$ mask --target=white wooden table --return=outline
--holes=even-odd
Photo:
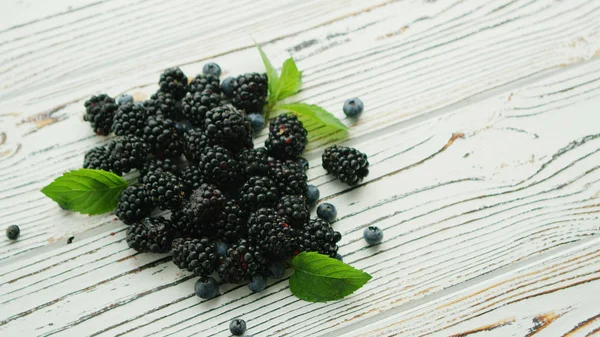
[[[22,234],[15,243],[0,237],[0,336],[228,336],[228,322],[235,317],[244,317],[253,336],[600,336],[600,36],[600,0],[472,0],[336,1],[57,0],[53,1],[5,0],[0,5],[0,229],[18,223]],[[187,75],[195,75],[207,61],[219,62],[225,76],[251,71],[264,71],[251,37],[260,43],[276,65],[291,55],[304,71],[304,89],[289,101],[301,100],[326,107],[350,126],[348,143],[369,154],[371,173],[361,186],[350,189],[327,176],[320,166],[320,152],[334,141],[326,135],[311,143],[306,157],[310,160],[309,180],[320,188],[322,197],[338,207],[340,220],[333,226],[343,234],[340,251],[347,262],[372,274],[374,279],[352,296],[340,301],[314,305],[292,297],[286,280],[271,282],[264,292],[252,295],[244,285],[222,287],[223,296],[206,302],[193,295],[194,277],[177,269],[166,255],[138,254],[124,243],[125,227],[111,214],[91,217],[64,211],[38,191],[65,171],[81,167],[84,152],[103,142],[82,119],[83,103],[92,93],[131,94],[142,100],[156,90],[158,74],[167,67],[180,66]],[[342,102],[352,96],[362,97],[367,110],[357,123],[342,117]],[[375,248],[365,247],[361,229],[375,223],[385,231],[385,242]]]

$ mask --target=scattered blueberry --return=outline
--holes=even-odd
[[[352,98],[347,100],[346,100],[343,106],[343,111],[346,116],[351,117],[356,117],[362,113],[364,106],[363,102],[358,98]]]
[[[263,116],[257,113],[251,113],[247,116],[249,116],[254,133],[259,131],[265,127],[265,120]]]
[[[267,282],[266,277],[261,274],[257,274],[252,276],[249,283],[248,284],[249,289],[253,292],[260,292],[264,290]]]
[[[223,81],[221,85],[222,92],[228,97],[232,97],[233,95],[233,84],[235,80],[235,78],[231,77],[229,77],[224,80]]]
[[[181,120],[183,121],[179,121],[175,124],[175,128],[178,134],[182,135],[192,129],[193,127],[190,121],[188,120]]]
[[[213,298],[219,294],[219,285],[217,281],[212,277],[208,277],[204,282],[200,278],[195,284],[195,292],[198,297],[205,299],[209,299]]]
[[[306,172],[309,168],[309,163],[307,159],[303,157],[299,157],[297,161],[300,166],[303,167],[304,171]]]
[[[6,230],[6,236],[10,239],[12,240],[16,240],[18,237],[20,233],[20,228],[16,225],[10,225]]]
[[[331,204],[327,203],[323,203],[318,206],[317,211],[317,216],[322,219],[330,223],[334,222],[337,216],[337,211],[335,207]]]
[[[216,243],[217,253],[219,256],[226,257],[229,246],[228,244],[222,241],[219,241]]]
[[[137,101],[139,102],[134,102],[134,106],[135,105],[141,108],[145,108],[145,102],[141,101]]]
[[[246,323],[243,319],[236,318],[231,321],[229,326],[230,332],[234,335],[239,336],[243,335],[246,330]]]
[[[211,62],[212,63],[208,63],[203,66],[203,73],[207,75],[213,75],[217,77],[220,77],[221,71],[221,69],[219,65],[215,63]]]
[[[369,226],[364,230],[363,235],[364,238],[367,243],[371,245],[376,245],[382,242],[383,238],[383,231],[379,228],[375,226]]]
[[[342,262],[343,262],[343,258],[341,254],[339,253],[335,253],[337,254],[333,257],[336,259]]]
[[[315,206],[318,201],[320,196],[320,192],[319,190],[316,186],[312,185],[307,185],[306,193],[306,201],[309,207]]]
[[[284,263],[282,262],[277,261],[272,263],[271,263],[268,268],[269,272],[269,276],[276,279],[282,278],[285,272],[286,267]]]
[[[126,103],[133,103],[134,101],[133,97],[131,95],[125,94],[126,95],[122,95],[118,98],[117,103],[120,105],[122,105]]]

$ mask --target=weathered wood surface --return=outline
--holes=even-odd
[[[0,239],[0,334],[5,335],[80,335],[225,336],[229,319],[242,315],[254,336],[391,335],[587,336],[598,332],[600,324],[598,243],[600,120],[600,35],[600,1],[336,1],[200,3],[196,1],[120,1],[80,2],[63,0],[20,15],[32,2],[4,3],[0,23],[0,132],[0,224],[20,224],[23,236],[15,243]],[[84,152],[101,141],[82,120],[82,103],[90,94],[105,91],[113,95],[126,91],[142,98],[157,89],[154,83],[162,68],[180,64],[188,75],[196,74],[207,60],[216,60],[224,69],[224,76],[262,68],[249,33],[258,41],[277,64],[292,54],[304,71],[305,86],[296,98],[320,104],[342,118],[340,106],[346,97],[361,96],[368,109],[358,122],[343,119],[351,127],[349,143],[368,153],[373,169],[362,185],[350,189],[331,179],[320,166],[320,151],[336,139],[310,128],[317,139],[311,143],[309,178],[324,198],[338,206],[340,218],[334,227],[344,234],[341,250],[345,261],[372,274],[375,278],[356,294],[340,302],[312,305],[291,296],[286,280],[271,283],[265,292],[251,295],[246,286],[227,286],[219,298],[203,302],[192,294],[194,278],[173,266],[167,255],[137,254],[124,243],[124,227],[112,215],[89,217],[62,211],[38,190],[66,170],[80,167]],[[360,236],[365,225],[375,223],[385,230],[385,244],[367,249]]]

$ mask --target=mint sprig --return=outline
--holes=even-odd
[[[112,211],[116,208],[119,195],[128,185],[127,181],[114,173],[101,170],[85,169],[79,169],[64,174],[42,189],[41,192],[59,204],[62,208],[85,214],[95,215]]]
[[[341,299],[351,294],[369,281],[372,277],[368,274],[362,271],[356,269],[334,258],[314,252],[304,252],[299,254],[292,260],[292,264],[294,271],[289,281],[291,292],[297,297],[303,300],[311,302],[324,302]]]
[[[288,58],[283,64],[280,78],[278,79],[276,91],[277,95],[276,99],[279,100],[289,97],[297,93],[301,89],[302,83],[302,72],[298,70],[297,66],[292,58]]]
[[[289,104],[276,105],[276,110],[283,110],[292,112],[299,116],[299,118],[305,125],[307,121],[317,122],[323,125],[325,129],[324,131],[335,131],[346,130],[348,129],[346,125],[342,123],[334,116],[321,107],[320,106],[302,103],[293,103]]]

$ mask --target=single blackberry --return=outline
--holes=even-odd
[[[177,132],[174,121],[161,115],[157,115],[155,116],[149,116],[144,131],[144,138],[150,147],[150,151],[155,155],[162,158],[171,158],[179,156],[183,150],[183,141]]]
[[[336,255],[338,248],[337,244],[341,239],[341,234],[333,229],[328,222],[319,218],[310,220],[303,230],[301,230],[297,238],[299,251],[312,251],[333,257]]]
[[[126,239],[128,246],[140,252],[164,253],[169,251],[171,247],[171,243],[173,239],[173,230],[171,222],[163,217],[148,217],[143,220],[132,224],[127,228]]]
[[[198,162],[198,166],[202,174],[203,178],[206,182],[214,184],[220,187],[226,187],[229,185],[234,185],[241,180],[241,170],[238,163],[233,157],[228,150],[220,146],[216,145],[211,147],[206,147],[200,151],[200,157]]]
[[[215,232],[213,228],[212,224],[205,223],[200,224],[192,222],[185,212],[187,202],[183,202],[185,203],[179,208],[172,210],[171,216],[171,220],[174,228],[176,232],[177,237],[198,238],[207,236],[211,236]]]
[[[261,273],[263,273],[267,270],[268,261],[256,246],[251,245],[246,239],[240,239],[228,249],[227,257],[221,259],[221,263],[218,269],[218,273],[221,280],[226,283],[242,283],[247,281],[250,276]]]
[[[160,90],[163,92],[167,92],[172,94],[175,99],[179,100],[184,97],[188,89],[188,80],[184,73],[178,68],[169,68],[164,71],[160,76],[159,82]]]
[[[235,152],[247,148],[253,148],[253,132],[250,120],[243,112],[228,106],[220,106],[212,109],[206,113],[206,117],[204,121],[204,131],[211,144],[221,145]]]
[[[228,200],[224,206],[218,217],[218,219],[215,225],[218,237],[228,242],[234,242],[241,238],[246,237],[248,231],[247,226],[247,213],[240,207],[238,202],[234,200]]]
[[[115,214],[119,220],[128,225],[143,219],[149,215],[153,208],[152,202],[145,192],[143,187],[139,186],[131,185],[121,192],[117,205],[117,208]]]
[[[186,188],[186,190],[190,192],[199,188],[203,183],[202,173],[199,168],[195,165],[190,165],[181,170],[180,176]]]
[[[209,90],[203,90],[205,91],[193,93],[193,95],[189,93],[182,99],[182,109],[184,117],[190,121],[193,125],[201,127],[208,111],[219,106],[220,104],[220,94]]]
[[[233,83],[233,89],[232,104],[237,108],[245,110],[247,113],[256,112],[261,113],[264,105],[265,105],[268,91],[267,78],[266,74],[250,73],[238,76]]]
[[[206,238],[199,239],[183,238],[179,238],[172,241],[172,258],[175,265],[181,269],[190,271],[204,279],[210,276],[218,265],[219,259],[216,250],[216,245]]]
[[[113,121],[111,130],[118,136],[132,135],[138,137],[143,137],[144,133],[144,128],[146,124],[146,116],[147,118],[146,110],[131,103],[126,103],[119,106],[119,107],[115,114]]]
[[[153,204],[161,209],[177,208],[186,198],[185,187],[180,178],[170,172],[157,172],[159,173],[149,172],[144,179],[144,188],[146,193],[151,200]]]
[[[253,176],[267,176],[269,173],[269,163],[267,151],[264,147],[260,147],[262,148],[248,149],[244,150],[236,154],[235,158],[236,158],[242,171],[242,174],[246,180]]]
[[[120,175],[128,172],[132,169],[138,169],[142,167],[148,155],[148,146],[142,139],[134,136],[125,136],[109,142],[106,148],[107,152],[109,155],[108,159],[112,170],[114,173]]]
[[[109,160],[109,154],[105,147],[100,146],[93,148],[85,154],[84,159],[83,168],[103,170],[106,171],[114,171]]]
[[[248,238],[250,243],[258,247],[271,256],[280,259],[284,259],[291,255],[296,249],[296,238],[297,234],[295,229],[291,227],[287,219],[278,215],[275,210],[268,208],[261,208],[255,212],[250,214],[248,220]]]
[[[268,138],[265,141],[265,145],[271,156],[280,159],[296,159],[302,154],[307,144],[307,132],[303,125],[296,116],[288,114],[283,114],[270,121]]]
[[[190,82],[189,87],[189,91],[191,94],[200,93],[206,90],[208,90],[217,94],[221,93],[221,88],[219,78],[213,75],[209,74],[199,74]]]
[[[329,174],[334,174],[342,182],[351,186],[359,183],[368,175],[369,171],[368,169],[369,163],[367,159],[367,155],[353,148],[334,145],[325,149],[322,156],[322,165]]]
[[[200,160],[200,153],[202,149],[208,146],[208,138],[204,134],[203,130],[198,128],[194,128],[187,132],[184,136],[184,141],[183,152],[187,160],[196,163]]]
[[[173,160],[167,158],[165,159],[154,158],[145,162],[140,170],[139,169],[140,175],[138,181],[142,183],[144,182],[144,177],[150,173],[166,172],[170,172],[178,176],[179,171],[178,167]]]
[[[213,222],[224,207],[226,201],[221,191],[212,185],[206,184],[202,184],[199,188],[192,192],[188,203],[183,207],[183,211],[191,223],[200,225]],[[205,236],[209,236],[209,233],[206,233]]]
[[[273,159],[269,160],[270,170],[269,174],[276,182],[281,195],[303,195],[306,189],[308,179],[302,167],[299,163],[290,160],[284,161]]]
[[[182,113],[182,109],[181,105],[180,100],[175,98],[173,94],[166,92],[159,91],[152,95],[150,99],[145,102],[145,108],[147,111],[147,115],[150,116],[162,115],[166,118],[177,120],[181,117]]]
[[[86,112],[83,118],[86,121],[90,122],[92,128],[96,134],[105,136],[110,133],[113,120],[114,114],[118,107],[114,99],[105,94],[101,94],[97,96],[93,96],[88,100],[84,104]]]
[[[282,197],[279,202],[275,207],[277,214],[282,217],[287,219],[291,225],[295,228],[303,228],[306,223],[308,222],[310,214],[304,197],[293,195],[288,195]]]
[[[244,209],[250,211],[254,211],[262,207],[272,207],[279,199],[279,192],[274,181],[267,177],[254,176],[250,178],[240,189],[240,202]]]

